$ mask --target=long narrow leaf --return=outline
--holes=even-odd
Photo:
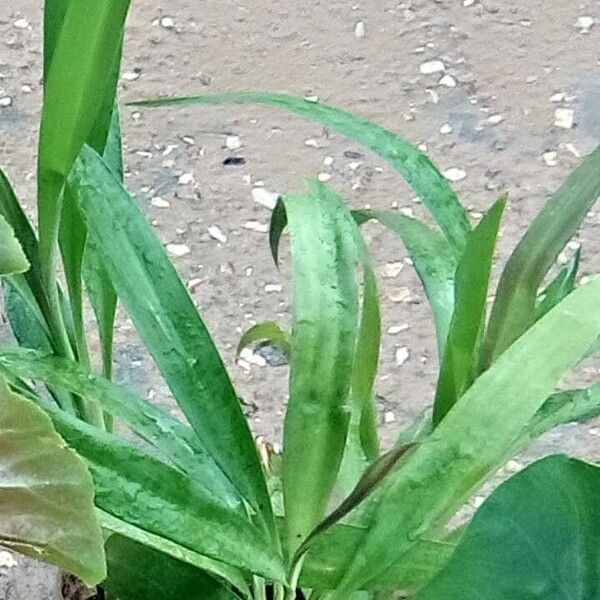
[[[394,133],[370,122],[348,113],[321,103],[310,102],[303,98],[288,95],[259,92],[237,92],[143,101],[132,103],[139,106],[155,107],[166,106],[181,106],[198,104],[209,105],[218,105],[226,103],[258,103],[285,109],[310,120],[316,121],[364,145],[387,161],[401,174],[427,207],[446,235],[452,246],[460,251],[464,246],[470,226],[464,210],[451,187],[426,155]]]
[[[480,376],[439,425],[420,445],[399,471],[389,477],[384,496],[375,512],[371,527],[334,597],[343,598],[348,591],[360,588],[413,546],[417,539],[443,524],[491,471],[501,464],[524,428],[550,394],[563,374],[574,365],[600,332],[600,313],[597,308],[600,297],[600,278],[595,278],[588,284],[576,290],[538,322],[502,355],[490,370]]]
[[[581,256],[581,248],[577,249],[572,258],[569,262],[558,274],[539,296],[537,300],[535,319],[539,319],[575,289],[576,283],[576,279]]]
[[[550,199],[532,223],[510,257],[500,279],[485,342],[482,369],[488,368],[496,358],[532,325],[535,320],[535,306],[538,289],[546,274],[569,239],[574,235],[588,211],[600,194],[600,148],[598,148],[573,172]]]
[[[90,239],[107,268],[116,290],[179,404],[211,456],[242,495],[265,519],[273,531],[270,502],[256,448],[239,402],[218,352],[186,289],[160,243],[137,205],[102,159],[90,148],[85,148],[74,172],[80,194],[81,207],[86,218]]]
[[[495,247],[506,199],[502,197],[488,212],[470,236],[456,272],[454,310],[438,381],[432,419],[434,427],[440,422],[462,394],[471,384],[478,364],[479,354],[478,342],[485,323],[487,298]]]

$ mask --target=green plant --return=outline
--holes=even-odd
[[[123,187],[115,93],[126,1],[101,0],[91,12],[75,1],[46,1],[45,94],[40,143],[38,240],[5,178],[0,187],[0,212],[16,234],[31,269],[5,279],[9,318],[20,346],[0,348],[0,372],[10,384],[16,408],[24,396],[47,412],[60,436],[85,460],[95,483],[95,502],[105,535],[108,575],[102,586],[116,598],[294,598],[301,589],[313,599],[388,598],[402,590],[428,600],[444,578],[453,578],[487,514],[483,509],[459,543],[443,529],[458,509],[507,459],[527,446],[531,439],[564,422],[587,419],[600,413],[600,387],[555,392],[562,377],[583,358],[600,338],[600,278],[575,286],[576,261],[539,293],[539,287],[556,258],[600,193],[600,149],[588,157],[549,201],[516,248],[502,275],[489,321],[486,306],[494,248],[506,199],[500,199],[474,229],[452,189],[425,155],[389,131],[328,106],[284,95],[236,94],[148,102],[144,105],[257,101],[287,108],[358,140],[390,162],[419,194],[440,228],[394,213],[349,210],[334,190],[313,181],[304,194],[282,197],[272,214],[270,243],[276,261],[283,230],[289,230],[293,273],[293,328],[288,334],[270,322],[250,331],[242,343],[272,338],[290,354],[290,400],[284,426],[284,452],[263,466],[229,376],[207,329],[165,251],[130,194]],[[400,433],[396,447],[381,455],[377,434],[373,390],[379,354],[380,320],[376,281],[359,225],[374,218],[397,233],[404,242],[423,283],[436,322],[441,368],[432,415]],[[114,311],[118,295],[188,421],[184,423],[110,381]],[[94,374],[83,313],[84,282],[95,310],[102,344],[102,375]],[[598,511],[589,487],[597,484],[596,469],[575,463],[571,488],[582,511]],[[590,567],[580,573],[581,598],[593,597],[598,570],[593,531],[580,535]],[[542,464],[498,489],[493,499],[520,484],[534,469],[551,483]],[[117,418],[135,433],[134,439],[117,436],[111,428]],[[57,284],[57,243],[61,250],[67,291]],[[334,488],[346,499],[330,510]],[[573,515],[560,516],[567,529],[575,527]],[[473,565],[467,566],[474,582],[479,575]],[[556,510],[561,498],[545,507]]]

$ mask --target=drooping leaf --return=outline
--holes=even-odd
[[[235,600],[238,596],[209,574],[184,562],[175,559],[158,551],[119,535],[110,535],[106,544],[108,575],[102,586],[110,596],[122,600],[147,600],[151,598],[159,598],[163,600]]]
[[[581,248],[577,249],[569,263],[564,267],[538,297],[536,307],[536,320],[540,318],[575,289],[576,280],[581,254]]]
[[[487,368],[520,336],[535,322],[535,306],[538,289],[548,271],[567,242],[576,232],[588,211],[600,194],[600,180],[598,173],[600,166],[600,148],[598,148],[568,177],[534,220],[512,254],[501,276],[491,314],[485,342],[481,368]]]
[[[219,105],[225,103],[258,103],[285,109],[310,120],[318,122],[367,147],[391,164],[404,178],[422,200],[438,223],[453,247],[460,251],[464,246],[470,226],[464,210],[451,187],[427,156],[398,135],[375,124],[348,113],[321,103],[315,103],[302,98],[288,95],[259,92],[239,92],[211,94],[190,97],[150,100],[133,103],[134,105],[151,107],[170,106],[181,106],[198,104],[209,105]]]
[[[343,598],[348,591],[360,588],[411,548],[417,539],[445,523],[464,500],[490,473],[502,463],[527,424],[554,389],[562,375],[575,364],[600,332],[600,313],[596,310],[600,297],[600,278],[595,278],[588,284],[574,291],[537,323],[505,352],[488,371],[479,377],[439,425],[417,448],[414,453],[384,484],[385,492],[374,513],[370,528],[334,597]]]
[[[248,570],[274,580],[284,581],[285,573],[281,559],[263,530],[223,504],[221,500],[196,483],[193,479],[146,453],[132,444],[66,414],[48,405],[46,409],[60,434],[88,463],[96,488],[95,502],[97,507],[123,521],[157,536],[163,537],[192,551],[218,561]]]
[[[244,333],[241,338],[237,348],[236,355],[239,357],[240,352],[245,348],[257,342],[267,342],[271,345],[278,347],[288,356],[290,352],[290,334],[282,329],[280,325],[273,321],[266,321],[253,326]]]
[[[27,271],[29,267],[29,263],[18,240],[15,236],[14,231],[4,218],[0,214],[0,276],[4,276]]]
[[[105,576],[103,537],[93,504],[94,486],[85,464],[63,441],[55,431],[49,418],[32,402],[10,391],[4,380],[0,378],[0,544],[13,550],[56,565],[77,575],[91,585],[99,583]]]
[[[356,278],[358,255],[355,234],[356,227],[342,201],[322,185],[312,184],[309,195],[284,197],[281,201],[285,207],[291,243],[293,283],[293,323],[291,343],[290,398],[284,426],[283,485],[289,549],[292,554],[322,518],[342,460],[349,422],[347,400],[350,390],[352,366],[358,325],[358,292]]]
[[[232,385],[218,352],[186,289],[160,243],[137,205],[112,172],[92,149],[85,147],[73,175],[77,180],[81,207],[87,221],[89,237],[105,265],[117,292],[179,404],[210,455],[242,495],[264,519],[268,527],[274,532],[270,503],[263,474],[254,441]]]
[[[442,572],[421,592],[415,596],[415,600],[478,600],[482,598],[489,600],[589,600],[600,595],[600,562],[598,554],[600,535],[600,467],[556,454],[533,464],[501,485],[479,509],[463,536],[454,554]]]
[[[232,485],[208,454],[202,443],[192,430],[167,413],[106,379],[91,374],[75,362],[29,350],[10,347],[0,348],[0,364],[10,372],[24,379],[42,381],[52,389],[62,389],[84,397],[88,400],[97,402],[104,411],[123,420],[134,432],[154,447],[167,462],[171,463],[184,473],[194,478],[195,482],[208,490],[226,505],[245,513],[240,500]]]
[[[454,277],[458,262],[458,254],[443,236],[433,230],[424,223],[401,214],[383,211],[362,210],[352,212],[358,223],[363,223],[371,219],[375,219],[400,237],[406,248],[421,280],[432,311],[436,328],[439,356],[443,356],[454,305]]]
[[[484,217],[477,227],[470,235],[456,271],[454,309],[439,375],[432,418],[434,427],[439,423],[473,381],[479,360],[479,343],[486,316],[486,305],[495,247],[506,198],[501,198]]]

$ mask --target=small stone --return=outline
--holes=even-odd
[[[163,209],[168,208],[171,206],[169,201],[165,200],[160,197],[156,196],[151,199],[151,204],[153,207]]]
[[[410,328],[408,324],[400,324],[402,325],[397,325],[391,326],[387,329],[387,333],[390,335],[397,335],[402,332],[407,330]]]
[[[160,26],[165,29],[174,29],[175,27],[175,22],[173,18],[169,17],[162,17],[159,22]]]
[[[567,247],[569,250],[576,251],[580,249],[581,247],[581,242],[574,240],[572,240],[567,243]]]
[[[565,99],[565,94],[561,92],[557,92],[550,97],[550,102],[553,103],[560,103],[564,101]]]
[[[515,473],[521,471],[523,468],[523,464],[516,460],[509,460],[506,465],[506,470],[510,472]]]
[[[470,7],[474,5],[475,4],[475,0],[463,0],[463,6],[466,7]]]
[[[383,420],[385,424],[389,424],[394,422],[396,421],[396,417],[393,411],[386,411],[383,416]]]
[[[457,82],[455,78],[447,74],[446,74],[439,80],[438,85],[445,87],[452,88],[453,88],[457,86]]]
[[[359,21],[355,24],[354,31],[354,35],[358,38],[364,38],[366,34],[366,27],[364,22],[363,21]]]
[[[263,290],[267,293],[278,293],[282,291],[282,285],[277,283],[268,283],[266,284],[265,284]]]
[[[18,19],[13,22],[13,27],[17,29],[22,29],[20,30],[28,29],[30,26],[29,22],[26,19],[22,18]]]
[[[256,354],[249,348],[243,348],[240,353],[240,359],[244,360],[249,364],[253,364],[264,368],[267,364],[267,362],[263,356]]]
[[[307,147],[318,148],[316,149],[320,148],[320,146],[316,139],[310,138],[308,139],[306,139],[304,143]]]
[[[11,568],[17,566],[17,562],[14,557],[10,552],[2,550],[0,553],[0,568]]]
[[[193,183],[194,181],[194,177],[192,173],[184,173],[179,177],[178,181],[180,185],[188,185]]]
[[[279,194],[269,191],[262,187],[254,187],[252,190],[252,197],[255,202],[271,210],[275,208],[277,201],[279,197]]]
[[[230,150],[235,150],[240,149],[242,145],[240,137],[236,135],[227,135],[225,141],[225,147]]]
[[[329,167],[333,165],[334,161],[333,157],[329,156],[326,156],[323,160],[323,165],[327,167]]]
[[[21,91],[24,93],[28,94],[32,92],[33,91],[31,86],[27,84],[25,84],[21,86]]]
[[[480,508],[485,501],[485,497],[480,495],[474,497],[472,503],[473,505],[476,509]]]
[[[395,303],[404,303],[412,301],[412,295],[410,290],[406,287],[402,287],[391,290],[387,295],[388,299]]]
[[[130,71],[124,72],[121,77],[124,80],[130,82],[135,81],[140,78],[142,72],[141,68],[137,67]]]
[[[199,278],[191,278],[187,283],[187,288],[191,293],[195,292],[202,282],[203,281]]]
[[[558,256],[556,260],[556,263],[560,266],[564,266],[569,262],[569,258],[567,254],[563,251]]]
[[[536,83],[534,82],[538,81],[538,78],[539,77],[530,75],[526,77],[526,83],[529,84]]]
[[[557,108],[555,111],[555,116],[554,125],[559,128],[566,129],[571,129],[574,124],[574,110],[567,108]]]
[[[348,164],[348,169],[353,172],[355,172],[360,168],[361,164],[361,163],[357,161],[353,161]]]
[[[331,180],[332,176],[330,173],[322,172],[317,175],[317,177],[318,181],[322,182],[326,182],[330,180]]]
[[[571,143],[566,143],[564,146],[566,150],[567,150],[577,158],[581,158],[581,154],[579,150]]]
[[[245,164],[246,164],[246,159],[242,156],[232,156],[225,158],[223,161],[223,165],[226,166],[241,166]]]
[[[187,245],[183,244],[179,244],[171,243],[172,244],[167,244],[166,248],[169,254],[177,258],[190,254],[191,250]]]
[[[343,152],[344,157],[353,160],[358,160],[364,158],[364,155],[360,152],[352,150],[347,150]]]
[[[402,207],[401,209],[400,207],[400,212],[405,216],[409,218],[415,218],[415,216],[414,211],[412,207]]]
[[[555,151],[548,151],[543,153],[542,157],[544,162],[546,166],[551,167],[556,166],[558,163],[557,159],[558,155],[559,154]]]
[[[448,134],[452,133],[453,129],[451,125],[448,122],[440,127],[440,133],[445,135]]]
[[[445,71],[445,67],[444,63],[440,60],[433,60],[427,61],[422,63],[419,69],[421,74],[427,75],[444,72]]]
[[[227,243],[227,237],[220,228],[220,227],[215,225],[209,227],[208,230],[210,237],[223,244]]]
[[[443,175],[448,181],[453,182],[457,182],[462,180],[466,178],[467,174],[464,170],[459,168],[453,167],[443,171]]]
[[[404,266],[404,262],[391,262],[393,263],[388,263],[384,266],[382,274],[384,278],[394,278],[398,276],[402,270]]]
[[[406,346],[402,346],[397,348],[395,353],[395,357],[396,365],[400,366],[404,364],[410,357],[410,349]]]
[[[304,96],[304,100],[311,103],[318,103],[319,101],[319,97],[316,95],[306,95],[308,96]]]
[[[269,229],[269,225],[261,223],[257,221],[247,221],[244,225],[245,229],[261,233],[268,233]]]
[[[499,114],[490,115],[487,119],[488,124],[492,125],[496,125],[504,121],[505,117],[503,115]]]
[[[575,28],[576,28],[582,33],[587,34],[593,26],[595,22],[594,18],[590,16],[582,16],[577,19],[575,24]]]
[[[11,106],[12,104],[12,98],[8,96],[4,96],[6,97],[0,98],[0,108],[6,108]]]

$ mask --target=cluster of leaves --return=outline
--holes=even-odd
[[[289,404],[284,423],[284,453],[263,465],[231,380],[207,329],[165,251],[131,195],[123,188],[117,85],[127,0],[97,0],[93,7],[71,0],[45,1],[45,79],[38,168],[38,226],[36,235],[4,174],[0,180],[1,271],[9,320],[19,346],[0,348],[0,437],[7,442],[0,474],[0,542],[19,551],[39,556],[102,586],[112,598],[293,598],[303,593],[312,599],[391,598],[401,591],[419,600],[486,598],[594,598],[600,578],[597,547],[600,476],[598,467],[564,457],[545,458],[504,484],[484,504],[467,529],[448,533],[444,527],[481,484],[534,438],[560,423],[588,419],[600,414],[600,387],[556,392],[560,379],[597,345],[600,334],[600,278],[576,287],[578,256],[539,292],[554,261],[600,194],[600,150],[593,152],[553,195],[522,238],[502,272],[489,317],[487,307],[494,250],[506,199],[502,197],[473,229],[453,190],[426,156],[392,132],[334,108],[285,95],[245,93],[143,102],[144,106],[255,101],[289,110],[360,142],[390,163],[418,194],[440,228],[395,213],[350,210],[332,189],[314,181],[303,194],[282,197],[272,215],[270,244],[276,262],[283,230],[289,230],[293,279],[293,328],[288,334],[271,322],[248,332],[241,344],[267,338],[283,346],[290,357]],[[377,283],[359,226],[374,219],[400,236],[421,279],[435,320],[441,367],[432,413],[400,433],[394,449],[380,453],[373,389],[378,364],[380,325]],[[117,298],[121,301],[186,418],[184,423],[112,382],[112,338]],[[95,368],[89,351],[83,300],[86,292],[94,309],[102,351],[102,364]],[[134,440],[113,433],[115,418],[136,434]],[[59,250],[67,289],[58,280]]]

